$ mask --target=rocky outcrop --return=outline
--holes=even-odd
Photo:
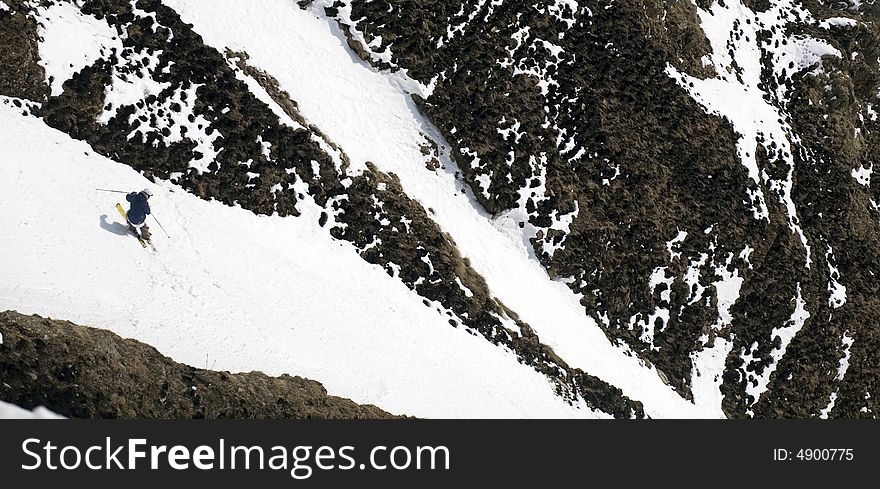
[[[0,72],[0,94],[35,101],[43,101],[48,94],[50,88],[44,83],[45,73],[42,67],[38,64],[39,58],[36,35],[36,24],[34,20],[27,16],[28,8],[24,6],[22,0],[4,0],[9,10],[0,9],[0,47],[0,64],[3,68]]]
[[[296,376],[271,377],[259,372],[233,374],[197,368],[178,363],[162,355],[154,348],[138,341],[122,338],[109,331],[76,325],[72,323],[7,311],[0,314],[0,400],[30,409],[43,405],[55,413],[74,418],[151,418],[174,419],[197,418],[269,419],[288,418],[390,418],[394,416],[372,405],[359,405],[349,400],[329,395],[320,383]]]
[[[721,11],[731,2],[670,0],[489,2],[339,0],[325,10],[337,20],[360,56],[382,70],[401,71],[434,90],[419,106],[443,133],[477,199],[493,215],[516,211],[536,253],[550,275],[566,282],[611,339],[628,344],[640,357],[654,364],[683,396],[691,396],[696,356],[725,342],[724,409],[729,416],[805,417],[822,415],[848,417],[875,416],[880,336],[875,295],[880,237],[880,186],[869,178],[877,139],[878,7],[865,3],[750,1],[734,13]],[[692,92],[694,84],[669,73],[684,73],[698,80],[740,76],[750,51],[736,52],[741,41],[760,53],[762,68],[756,89],[777,112],[792,149],[759,133],[756,154],[740,154],[739,137],[730,120],[701,104]],[[742,15],[732,23],[724,52],[714,53],[699,17]],[[810,59],[810,39],[819,39],[841,54]],[[756,157],[760,176],[751,180],[741,160]],[[766,216],[756,218],[753,199],[759,193],[766,196]],[[715,71],[712,54],[732,59],[724,74]],[[794,50],[791,64],[775,66]],[[720,290],[736,290],[736,297],[723,297]],[[784,340],[782,331],[794,329],[795,337]]]

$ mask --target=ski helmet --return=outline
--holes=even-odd
[[[152,197],[153,196],[153,192],[149,189],[148,188],[143,190],[140,192],[148,197]]]

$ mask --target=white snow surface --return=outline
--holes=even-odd
[[[858,25],[858,21],[854,19],[849,18],[845,17],[831,17],[820,22],[818,26],[825,28],[841,27],[842,28],[849,27],[853,27]]]
[[[63,92],[63,83],[83,68],[92,64],[112,47],[122,48],[122,44],[115,30],[105,21],[83,14],[73,3],[61,2],[47,7],[38,7],[34,9],[38,23],[40,65],[44,67],[47,81],[51,79],[51,96],[57,96]]]
[[[873,171],[873,163],[869,163],[868,167],[860,166],[852,170],[851,173],[852,177],[860,184],[866,187],[870,187],[871,183],[871,179]]]
[[[28,410],[7,402],[0,401],[0,419],[64,419],[63,417],[41,406],[36,408],[33,410]]]
[[[644,402],[646,413],[653,417],[716,417],[719,409],[692,404],[662,382],[654,367],[648,367],[623,348],[612,345],[593,319],[587,316],[576,295],[561,282],[552,281],[524,244],[497,227],[454,178],[454,171],[432,172],[425,169],[420,147],[429,138],[438,143],[446,168],[455,168],[448,158],[448,146],[434,127],[421,116],[408,95],[419,88],[402,76],[377,71],[351,53],[339,28],[321,12],[329,0],[317,0],[309,11],[298,9],[295,2],[281,0],[239,1],[164,0],[210,44],[222,52],[227,47],[249,53],[249,63],[273,75],[297,103],[305,119],[318,127],[350,156],[353,171],[364,168],[367,161],[375,163],[379,169],[397,174],[406,193],[434,211],[433,218],[452,236],[462,253],[486,280],[492,293],[512,309],[565,361],[622,389],[626,396]]]
[[[427,417],[605,417],[582,406],[571,406],[555,395],[553,385],[534,369],[520,364],[514,355],[460,328],[452,328],[440,314],[422,304],[421,298],[380,269],[363,261],[350,244],[332,239],[317,223],[319,208],[305,205],[302,218],[269,217],[199,199],[168,183],[152,184],[129,167],[95,154],[87,145],[0,104],[0,273],[0,309],[54,317],[103,328],[146,342],[181,363],[235,372],[257,370],[273,375],[294,374],[321,381],[331,394],[377,405],[392,412]],[[94,191],[104,187],[131,189],[154,188],[153,209],[172,238],[164,238],[158,227],[154,230],[158,253],[142,249],[128,233],[114,207],[123,195]]]

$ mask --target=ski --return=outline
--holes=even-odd
[[[147,248],[147,242],[142,239],[135,231],[131,231],[131,225],[128,219],[127,214],[121,204],[117,203],[116,206],[117,210],[119,211],[133,235],[136,237],[143,248]]]

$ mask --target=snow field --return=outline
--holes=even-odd
[[[445,318],[423,305],[420,298],[382,270],[363,261],[350,244],[332,239],[317,223],[318,207],[301,203],[302,218],[269,217],[199,199],[166,182],[153,185],[129,167],[95,154],[89,146],[0,104],[0,259],[0,308],[53,317],[103,328],[150,344],[177,361],[203,368],[299,375],[322,382],[331,394],[377,405],[389,411],[424,417],[594,417],[603,415],[579,406],[571,406],[555,395],[552,384],[535,370],[520,364],[514,355],[462,330],[450,327]],[[125,195],[94,191],[98,188],[137,190],[153,187],[152,208],[172,238],[153,227],[158,254],[142,248],[127,231],[114,207]]]

